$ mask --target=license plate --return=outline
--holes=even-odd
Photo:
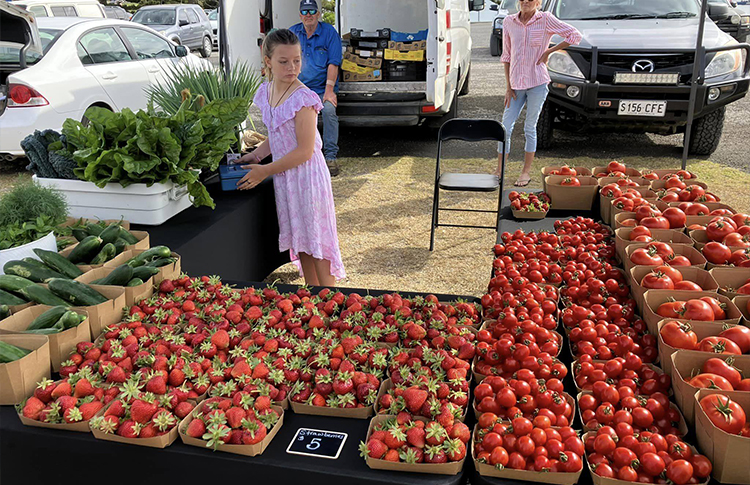
[[[625,116],[664,117],[666,113],[667,101],[656,101],[620,100],[619,103],[618,115]]]

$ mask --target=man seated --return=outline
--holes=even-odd
[[[342,45],[340,36],[332,25],[320,22],[321,13],[316,0],[302,0],[300,4],[300,17],[302,21],[289,29],[300,38],[303,59],[301,72],[299,78],[307,87],[319,95],[324,106],[322,111],[323,129],[323,151],[331,176],[336,176],[339,172],[337,161],[338,152],[339,122],[336,111],[337,103],[338,81],[339,68],[342,62]]]

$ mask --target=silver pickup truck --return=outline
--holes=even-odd
[[[698,79],[692,79],[700,11],[698,0],[546,0],[542,7],[562,20],[575,26],[584,35],[581,44],[553,54],[549,58],[550,93],[538,126],[538,139],[541,147],[551,146],[554,129],[583,132],[599,131],[670,134],[684,133],[687,122],[691,83],[698,83],[695,117],[691,139],[685,140],[692,155],[707,155],[716,151],[723,129],[726,106],[746,96],[750,83],[748,57],[750,46],[739,43],[710,20],[706,21],[701,62],[703,70]]]

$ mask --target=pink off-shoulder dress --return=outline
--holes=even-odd
[[[290,251],[291,259],[299,266],[299,253],[305,253],[330,262],[331,275],[340,280],[346,277],[339,247],[335,209],[330,176],[322,150],[322,140],[316,129],[314,153],[311,159],[296,167],[273,176],[280,235],[279,240],[279,251]],[[267,126],[273,161],[281,159],[297,147],[297,143],[294,119],[298,111],[306,107],[312,107],[319,113],[323,108],[320,97],[308,88],[303,87],[294,92],[278,107],[272,108],[268,101],[268,83],[264,83],[257,92],[253,103],[261,110],[263,122]]]

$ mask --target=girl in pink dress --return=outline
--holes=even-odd
[[[268,128],[268,139],[253,151],[239,159],[250,172],[237,184],[240,190],[252,189],[269,176],[273,176],[280,233],[279,238],[280,251],[289,250],[293,261],[300,265],[307,284],[314,286],[334,286],[337,280],[345,277],[338,241],[335,210],[330,175],[322,151],[322,141],[317,129],[317,117],[323,107],[319,96],[298,80],[302,61],[301,50],[298,37],[289,30],[281,29],[271,33],[266,37],[263,47],[265,67],[270,79],[259,88],[253,103],[261,109],[263,122]],[[272,154],[273,164],[259,165],[259,161]]]

